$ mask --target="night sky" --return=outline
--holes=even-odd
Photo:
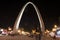
[[[25,4],[28,2],[28,0],[20,0],[20,1],[17,1],[17,0],[6,0],[4,1],[2,0],[2,1],[0,1],[0,27],[7,28],[9,26],[13,27],[14,23],[16,19],[18,14],[19,14],[20,11],[24,5]],[[46,0],[44,1],[44,0],[41,1],[40,0],[35,0],[33,1],[33,0],[29,0],[34,3],[38,8],[42,16],[45,25],[45,28],[51,29],[55,23],[56,24],[59,25],[59,20],[58,20],[60,16],[60,6],[58,1],[46,1]],[[25,23],[26,26],[28,24],[31,25],[31,23],[34,25],[38,24],[39,25],[38,21],[37,19],[36,16],[33,16],[37,14],[34,14],[35,13],[35,11],[32,11],[31,17],[30,17],[30,14],[28,15],[28,12],[30,12],[28,10],[33,10],[33,7],[32,6],[31,7],[30,6],[27,6],[26,10],[25,10],[25,14],[24,14],[25,16],[23,17],[22,21],[21,21],[21,25],[20,26],[22,26],[22,23],[24,24],[24,22],[27,22]],[[29,7],[31,8],[29,9]],[[28,15],[27,17],[26,15]],[[33,19],[33,17],[35,18]],[[29,26],[29,28],[31,27]],[[36,23],[36,24],[33,24]],[[27,14],[25,15],[25,14]],[[26,17],[24,18],[24,17]],[[27,19],[28,18],[28,20]],[[34,19],[36,19],[34,20]],[[23,21],[23,20],[25,20]],[[32,22],[30,23],[30,22]],[[26,11],[27,11],[27,12]],[[25,19],[26,18],[26,19]],[[30,18],[30,19],[29,19]],[[32,19],[32,20],[31,19]],[[29,21],[28,21],[29,20]],[[30,24],[29,23],[30,23]],[[26,27],[25,28],[26,28]]]

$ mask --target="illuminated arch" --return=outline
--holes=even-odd
[[[34,8],[37,14],[39,20],[41,31],[44,32],[45,31],[44,26],[44,24],[40,13],[38,9],[32,2],[29,2],[25,4],[19,14],[15,22],[13,30],[18,30],[20,21],[21,21],[22,16],[25,9],[30,3]]]

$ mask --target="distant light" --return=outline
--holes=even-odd
[[[8,30],[12,30],[13,29],[9,27]]]
[[[41,34],[38,32],[36,32],[36,34]]]
[[[54,25],[54,28],[57,28],[57,25]]]
[[[58,29],[54,28],[53,27],[52,31],[56,31]]]
[[[21,33],[21,30],[18,30],[18,33]]]
[[[29,35],[31,33],[28,32],[24,32]]]
[[[59,37],[60,37],[60,28],[59,26],[56,30],[56,35],[54,36]]]
[[[5,34],[3,31],[2,34]]]
[[[59,30],[57,31],[56,32],[56,37],[60,37],[60,30]]]
[[[60,29],[58,32],[57,30],[57,35],[60,35]]]
[[[22,33],[23,35],[27,35],[26,34],[23,30]]]
[[[47,33],[45,30],[45,35]]]
[[[0,30],[1,31],[3,31],[3,29]]]
[[[3,32],[2,30],[2,34],[8,34],[8,32],[4,30]]]
[[[48,33],[51,31],[47,30],[45,31]]]
[[[32,30],[33,35],[35,32],[36,34],[36,30]]]
[[[23,34],[26,32],[22,31],[22,35]]]

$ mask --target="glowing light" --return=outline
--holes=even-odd
[[[60,35],[60,29],[58,32],[57,30],[57,35]]]
[[[56,34],[57,32],[56,37],[60,37],[60,30],[56,32]]]
[[[45,31],[48,33],[51,31],[47,30]]]
[[[21,30],[18,30],[18,33],[21,34]]]
[[[58,29],[54,28],[53,27],[52,31],[56,31]]]
[[[12,30],[9,26],[8,29],[8,30]]]
[[[0,30],[1,31],[3,31],[3,29]]]
[[[45,35],[47,33],[45,30]]]
[[[26,35],[24,31],[21,32],[23,33],[21,34]]]
[[[41,34],[38,32],[36,32],[36,34]]]
[[[36,30],[32,30],[33,35],[35,32],[36,34]]]
[[[60,39],[60,27],[58,27],[56,31],[56,37],[59,37]]]
[[[54,28],[57,28],[57,25],[54,25]]]
[[[29,36],[30,33],[29,32],[25,32],[27,36],[28,33]]]

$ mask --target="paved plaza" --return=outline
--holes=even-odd
[[[35,37],[31,37],[23,35],[19,35],[15,36],[0,36],[0,40],[36,40],[36,38]],[[43,36],[42,39],[43,40],[60,40],[60,39],[56,38],[55,39],[50,37]]]
[[[26,36],[22,35],[19,35],[15,36],[0,36],[0,40],[35,40],[35,38],[33,38]]]

